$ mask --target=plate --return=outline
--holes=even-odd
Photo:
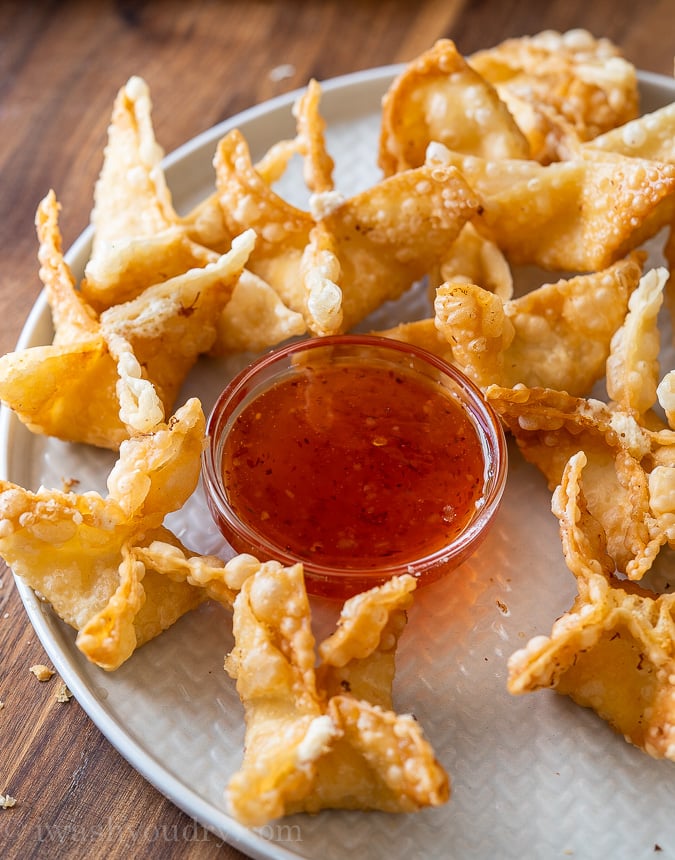
[[[223,800],[224,785],[242,761],[243,711],[231,679],[222,671],[223,656],[232,646],[228,611],[216,605],[203,606],[134,654],[120,669],[110,675],[89,664],[74,646],[74,633],[20,581],[16,582],[31,621],[51,661],[86,712],[114,746],[153,785],[200,824],[253,858],[317,858],[339,860],[359,855],[374,860],[457,858],[600,856],[627,858],[653,857],[657,847],[675,852],[675,772],[671,763],[653,760],[628,744],[595,715],[548,691],[513,698],[506,692],[507,657],[534,635],[549,632],[553,620],[570,606],[575,593],[573,578],[564,563],[549,494],[541,475],[512,449],[507,489],[497,523],[477,554],[451,577],[419,591],[401,642],[394,693],[397,711],[415,713],[452,780],[453,796],[446,806],[410,815],[326,811],[314,816],[295,816],[249,831],[227,815]],[[397,67],[385,67],[324,82],[322,112],[328,123],[327,144],[336,162],[336,186],[349,194],[378,180],[376,160],[380,100]],[[291,93],[240,114],[195,138],[165,160],[167,178],[178,211],[187,211],[213,188],[212,158],[218,139],[235,125],[242,130],[256,159],[276,140],[295,134],[290,108],[298,93]],[[61,486],[64,478],[77,478],[80,488],[103,491],[114,455],[32,435],[5,409],[0,430],[1,467],[9,479],[27,487]],[[201,488],[168,523],[188,546],[202,552],[227,552],[207,514]],[[224,382],[250,357],[233,360],[199,362],[180,397],[197,394],[208,411]],[[375,328],[423,313],[423,290],[414,291],[382,309],[367,324]],[[51,341],[51,318],[43,295],[26,321],[19,348]],[[645,112],[675,99],[675,83],[658,75],[640,74]],[[86,230],[67,255],[76,277],[80,276],[89,252],[92,232]],[[300,206],[304,200],[300,176],[293,164],[279,191]],[[122,839],[141,835],[120,833]]]

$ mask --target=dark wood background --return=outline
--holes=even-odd
[[[145,77],[153,94],[155,134],[167,152],[208,127],[255,103],[305,84],[311,76],[322,79],[364,68],[410,60],[442,36],[451,37],[465,55],[511,36],[582,27],[613,40],[639,68],[668,75],[673,73],[675,3],[671,0],[417,0],[266,0],[130,2],[0,0],[0,351],[10,351],[40,290],[33,223],[37,203],[53,187],[62,205],[61,226],[66,248],[87,225],[113,99],[119,87],[134,73]],[[204,831],[143,780],[104,739],[74,699],[65,704],[55,701],[58,677],[41,684],[28,670],[35,663],[49,663],[28,621],[8,570],[0,569],[0,753],[0,792],[17,797],[16,807],[0,810],[0,858],[240,857],[244,856]],[[286,65],[291,73],[280,80],[273,70]],[[57,827],[65,837],[61,843],[53,836]]]

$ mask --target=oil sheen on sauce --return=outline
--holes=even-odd
[[[350,361],[342,364],[305,365],[252,399],[237,416],[225,442],[222,464],[225,488],[234,511],[246,523],[298,559],[333,568],[364,570],[409,562],[440,549],[461,532],[474,513],[484,488],[484,455],[476,429],[461,405],[437,386],[408,371]]]

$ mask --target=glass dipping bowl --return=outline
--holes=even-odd
[[[287,566],[302,561],[308,593],[343,599],[407,572],[424,584],[437,580],[462,564],[478,548],[499,507],[506,482],[507,452],[501,423],[476,386],[462,372],[425,350],[390,338],[368,335],[338,335],[297,341],[263,355],[235,377],[223,391],[209,416],[203,474],[207,504],[217,526],[236,553],[250,553],[261,561],[276,560]],[[432,496],[445,477],[436,466],[440,454],[450,457],[450,444],[432,409],[433,404],[458,420],[457,439],[471,442],[474,468],[466,510],[456,523],[456,504],[441,505],[441,514],[424,509],[426,491],[409,485],[405,501],[396,489],[425,469]],[[324,517],[317,534],[287,540],[297,517],[305,523]],[[446,482],[450,493],[469,476],[468,461],[457,454],[452,465],[456,476]],[[371,537],[373,547],[403,534],[404,545],[367,554],[362,547],[371,545],[370,526],[380,535]],[[367,457],[387,456],[384,479],[361,463],[363,451]],[[331,484],[333,510],[326,515],[326,499],[313,500],[312,492]],[[254,474],[258,474],[256,499],[244,499],[240,492]],[[362,487],[343,486],[340,475],[367,474]],[[432,543],[410,548],[420,533],[438,527]],[[284,474],[290,483],[267,487],[265,474]],[[337,538],[332,525],[354,510],[353,518]],[[279,450],[275,466],[265,457],[268,443]],[[365,530],[360,551],[354,550],[353,533]],[[333,438],[352,438],[354,450],[341,442],[334,451]],[[402,517],[398,524],[389,522],[399,501]],[[298,485],[294,484],[296,468],[308,472]],[[425,450],[426,439],[436,438],[437,450]],[[333,540],[333,554],[316,549]],[[367,499],[383,494],[374,508]],[[415,448],[405,434],[416,437]]]

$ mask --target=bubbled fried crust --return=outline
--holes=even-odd
[[[545,166],[531,160],[504,159],[496,162],[455,152],[440,144],[433,144],[427,157],[435,162],[456,167],[483,201],[480,216],[474,219],[475,226],[498,245],[511,264],[534,264],[546,269],[587,272],[604,268],[619,259],[670,223],[675,197],[675,165],[607,153],[591,159],[580,156]]]
[[[199,355],[211,349],[217,335],[214,320],[227,303],[255,240],[252,232],[236,238],[230,251],[200,269],[193,269],[147,289],[134,300],[116,305],[97,317],[81,295],[62,256],[56,197],[51,192],[40,204],[37,221],[40,238],[41,272],[55,323],[54,343],[20,350],[0,358],[0,397],[32,431],[74,442],[81,442],[114,449],[131,433],[152,431],[172,411],[178,391]]]

